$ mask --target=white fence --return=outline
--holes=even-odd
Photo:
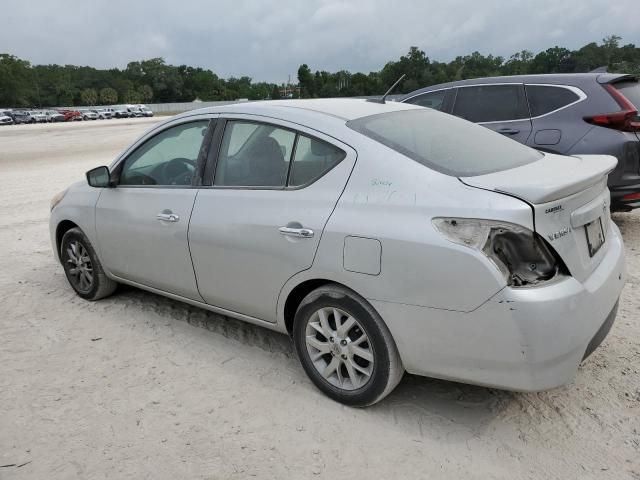
[[[166,103],[152,104],[146,104],[147,107],[151,109],[155,113],[159,114],[170,113],[178,113],[201,108],[226,105],[246,102],[244,101],[203,101],[199,102]]]

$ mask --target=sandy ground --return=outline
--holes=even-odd
[[[614,217],[624,234],[628,258],[629,280],[624,290],[618,320],[604,345],[582,366],[574,382],[562,388],[540,394],[517,394],[406,375],[394,393],[379,405],[364,410],[348,408],[328,400],[306,379],[287,337],[128,287],[108,299],[92,304],[74,295],[50,250],[47,224],[50,198],[90,168],[107,163],[156,119],[0,128],[0,479],[137,479],[318,478],[585,479],[640,479],[640,214],[619,214]]]

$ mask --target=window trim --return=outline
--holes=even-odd
[[[257,119],[244,117],[241,113],[236,116],[221,115],[216,126],[216,131],[213,135],[213,140],[206,166],[204,172],[203,184],[200,188],[228,190],[260,190],[291,191],[305,189],[318,181],[331,171],[346,158],[348,154],[345,148],[317,136],[301,130],[269,120],[280,121],[267,116],[268,120]],[[262,125],[267,125],[294,133],[295,136],[289,161],[285,185],[281,187],[267,186],[249,186],[215,185],[215,175],[217,170],[220,153],[226,126],[230,121],[236,121],[248,123],[256,123]],[[342,158],[329,169],[311,181],[299,186],[288,186],[292,166],[294,161],[298,143],[298,139],[300,135],[328,144],[340,150],[343,154]]]
[[[516,82],[498,82],[480,83],[460,85],[456,85],[425,91],[416,94],[403,100],[402,103],[406,103],[411,99],[423,94],[446,90],[455,90],[455,97],[452,106],[454,106],[457,99],[458,89],[462,88],[495,85],[523,85],[527,102],[527,107],[529,111],[529,120],[539,119],[570,107],[587,99],[587,96],[583,90],[576,86],[551,83],[538,83]],[[545,86],[563,88],[571,91],[579,96],[579,99],[562,107],[547,113],[533,117],[531,115],[531,111],[528,98],[526,91],[526,86]],[[522,119],[484,122],[473,122],[481,125],[517,122],[527,120],[527,118]],[[453,109],[451,109],[448,113],[453,114]]]
[[[116,159],[109,168],[111,177],[116,177],[114,188],[128,188],[175,189],[188,189],[199,188],[202,182],[198,177],[204,168],[200,169],[200,164],[206,161],[206,155],[204,155],[211,143],[207,141],[210,136],[209,131],[215,128],[217,121],[217,116],[205,115],[207,116],[198,115],[184,117],[172,122],[160,125],[140,138]],[[119,183],[122,170],[127,159],[146,143],[162,133],[174,127],[191,123],[207,121],[207,131],[204,135],[196,161],[196,168],[192,180],[191,185],[120,185]]]
[[[555,113],[570,107],[579,103],[587,99],[587,96],[584,91],[577,87],[569,85],[552,84],[530,83],[525,83],[525,94],[528,86],[536,86],[549,87],[562,88],[571,91],[580,97],[578,99],[568,104],[556,109],[546,113],[534,117],[530,116],[531,120],[539,119],[544,117]],[[529,103],[528,94],[527,95],[527,103]],[[531,111],[530,104],[528,109]]]

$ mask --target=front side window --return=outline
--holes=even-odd
[[[348,127],[436,171],[449,175],[462,177],[486,174],[517,167],[542,159],[544,154],[505,137],[487,128],[464,121],[457,117],[428,109],[412,109],[381,114],[364,117],[347,122]]]
[[[132,153],[124,162],[120,176],[119,185],[161,185],[166,186],[191,185],[196,168],[196,164],[200,150],[208,125],[208,119],[179,125],[166,129],[150,139]]]
[[[226,125],[219,154],[214,181],[214,186],[271,187],[285,187],[290,159],[296,135],[294,132],[271,125],[242,121],[229,121]]]
[[[559,109],[579,100],[579,96],[569,89],[555,86],[527,85],[526,92],[532,117],[535,117],[546,114]]]
[[[442,110],[444,106],[444,101],[448,90],[438,90],[440,91],[430,92],[411,98],[405,102],[409,103],[438,110]]]
[[[455,115],[475,123],[493,122],[524,119],[529,117],[523,85],[516,84],[508,85],[484,85],[468,87],[458,87],[453,113]]]

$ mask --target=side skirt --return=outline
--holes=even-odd
[[[108,276],[119,283],[125,284],[151,292],[159,295],[186,303],[206,310],[253,324],[275,331],[285,334],[287,333],[285,328],[277,323],[274,323],[218,307],[167,292],[132,281],[124,279],[110,273]]]

